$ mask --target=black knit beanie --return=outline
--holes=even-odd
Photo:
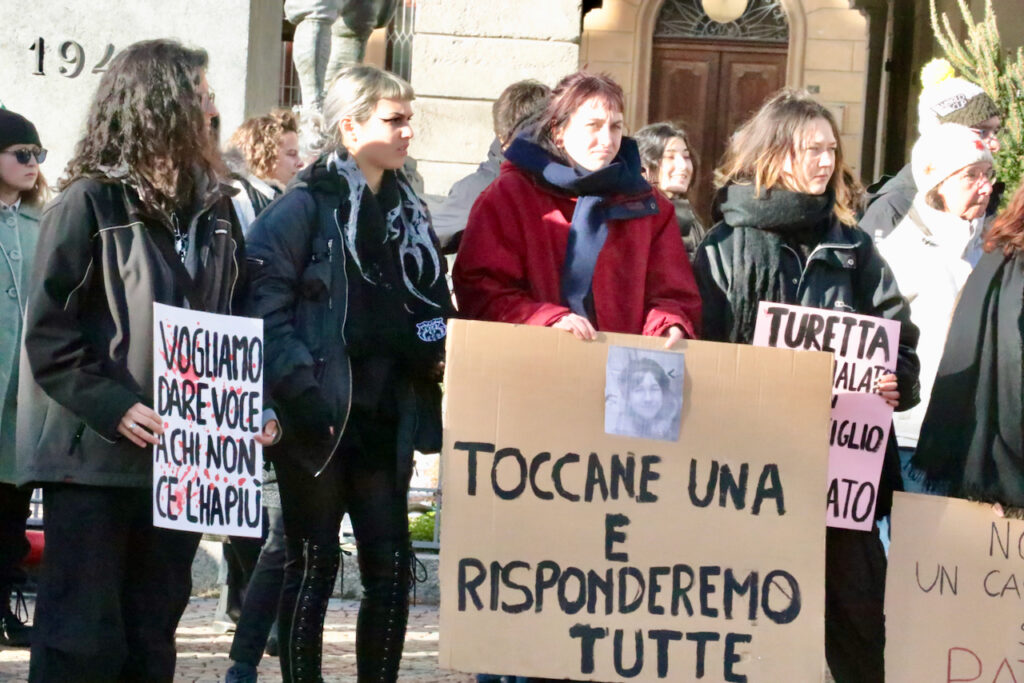
[[[12,111],[0,109],[0,152],[14,145],[23,144],[29,144],[41,147],[41,142],[36,127],[26,118]]]

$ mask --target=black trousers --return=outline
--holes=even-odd
[[[269,532],[269,519],[267,509],[262,509],[262,522],[263,534],[260,538],[233,536],[221,545],[227,567],[227,581],[226,616],[236,623],[240,618],[250,582],[255,571],[260,554]]]
[[[877,531],[857,531],[829,527],[826,533],[826,591],[825,618],[826,658],[836,683],[882,683],[884,679],[884,651],[885,641],[884,596],[887,561]]]
[[[249,581],[230,651],[230,660],[257,666],[261,659],[272,627],[277,616],[283,582],[286,556],[286,545],[282,512],[280,508],[265,508],[269,519],[268,534]]]
[[[200,539],[199,534],[153,528],[150,489],[57,484],[44,487],[46,542],[35,614],[29,680],[33,683],[77,681],[84,683],[118,681],[172,682],[175,665],[175,629],[188,603],[191,586],[191,564]]]
[[[25,582],[26,574],[20,564],[30,550],[30,546],[25,534],[26,522],[30,512],[31,489],[20,489],[12,485],[0,483],[0,601],[6,600],[11,587]]]
[[[356,637],[357,665],[360,680],[395,680],[406,628],[411,554],[407,512],[408,480],[398,481],[393,458],[378,458],[346,437],[331,462],[319,477],[314,477],[300,466],[281,458],[275,461],[288,547],[284,588],[279,606],[282,674],[292,676],[302,655],[293,634],[291,615],[301,620],[300,599],[318,601],[323,610],[334,580],[333,574],[316,597],[304,593],[311,566],[316,567],[320,561],[309,551],[318,547],[325,555],[324,567],[329,566],[328,558],[337,554],[340,525],[345,511],[350,516],[356,541],[364,595],[359,612]],[[306,658],[304,667],[320,666],[317,654]],[[323,623],[307,623],[305,628],[321,628]]]

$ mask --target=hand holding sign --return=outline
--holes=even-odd
[[[124,415],[118,425],[118,432],[137,446],[143,448],[149,445],[157,445],[159,441],[156,435],[162,434],[163,430],[159,415],[150,408],[141,403],[135,403]]]
[[[880,376],[876,383],[875,389],[888,405],[894,408],[898,406],[900,394],[899,394],[896,375],[891,373]]]

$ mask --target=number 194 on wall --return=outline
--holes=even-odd
[[[72,40],[66,40],[60,44],[57,50],[59,61],[56,72],[67,78],[76,78],[81,74],[91,60],[87,55],[85,49],[79,42]],[[33,75],[46,76],[47,58],[49,49],[44,38],[40,36],[28,49],[35,53],[35,58]],[[100,73],[106,70],[109,63],[115,52],[114,45],[108,43],[93,64],[90,73]]]

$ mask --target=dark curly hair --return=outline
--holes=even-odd
[[[175,41],[162,39],[137,42],[127,47],[115,57],[101,79],[87,117],[86,134],[78,143],[59,186],[60,191],[79,178],[88,177],[124,182],[134,187],[146,208],[168,212],[191,200],[194,168],[213,176],[215,152],[212,148],[198,89],[209,58],[204,50],[187,48]]]

